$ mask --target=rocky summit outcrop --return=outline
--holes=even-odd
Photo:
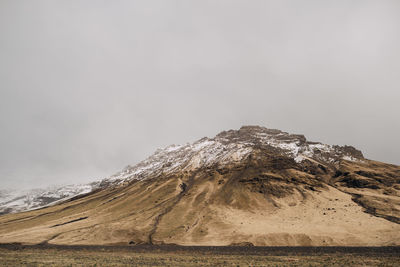
[[[153,155],[136,165],[127,167],[119,173],[91,185],[92,191],[41,209],[0,216],[0,243],[12,242],[66,244],[118,244],[133,245],[145,243],[157,244],[204,245],[234,245],[241,244],[264,245],[348,245],[374,245],[400,245],[400,167],[365,159],[360,151],[350,146],[334,146],[309,141],[302,135],[296,135],[256,126],[245,126],[237,130],[224,131],[213,138],[203,138],[191,144],[173,145],[156,151]]]

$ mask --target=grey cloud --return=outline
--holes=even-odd
[[[125,166],[142,160],[156,149],[174,143],[184,143],[228,129],[237,128],[244,124],[255,124],[306,135],[309,139],[334,144],[350,144],[359,148],[371,159],[400,164],[399,83],[400,64],[399,1],[135,1],[6,1],[0,1],[0,187],[34,187],[57,183],[85,182],[112,174]]]

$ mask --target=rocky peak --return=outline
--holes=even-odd
[[[227,141],[234,142],[238,142],[263,145],[267,143],[267,139],[274,140],[278,142],[286,143],[290,143],[295,142],[299,144],[303,144],[307,141],[304,135],[295,134],[291,134],[275,129],[269,129],[264,127],[256,126],[243,126],[238,130],[234,130],[224,131],[219,134],[214,138],[222,142]]]
[[[304,135],[292,134],[274,129],[270,129],[258,126],[244,126],[237,130],[223,131],[212,138],[205,137],[191,144],[179,145],[174,145],[158,150],[151,156],[145,160],[134,166],[129,166],[119,173],[105,180],[108,182],[112,181],[123,182],[127,180],[136,179],[140,180],[145,179],[163,174],[166,175],[181,171],[192,171],[199,168],[215,166],[216,167],[223,167],[229,164],[242,161],[252,154],[255,149],[261,149],[270,156],[286,157],[293,160],[298,164],[304,161],[315,161],[323,164],[336,165],[342,160],[360,161],[364,159],[360,151],[350,146],[333,146],[320,143],[307,141]]]

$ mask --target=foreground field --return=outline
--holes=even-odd
[[[185,248],[179,247],[83,247],[39,246],[0,245],[0,266],[400,266],[400,247],[378,248],[320,248],[302,247],[292,248],[288,247],[278,248],[224,247],[220,248],[210,247],[202,247],[198,248],[192,247]]]

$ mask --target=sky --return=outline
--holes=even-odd
[[[352,145],[363,151],[367,158],[400,165],[400,1],[337,0],[333,1],[201,0],[86,1],[0,0],[0,188],[33,188],[56,184],[84,183],[104,178],[151,155],[157,148],[194,141],[205,136],[212,137],[224,130],[237,129],[244,125],[257,125],[305,135],[309,140],[341,145]]]

